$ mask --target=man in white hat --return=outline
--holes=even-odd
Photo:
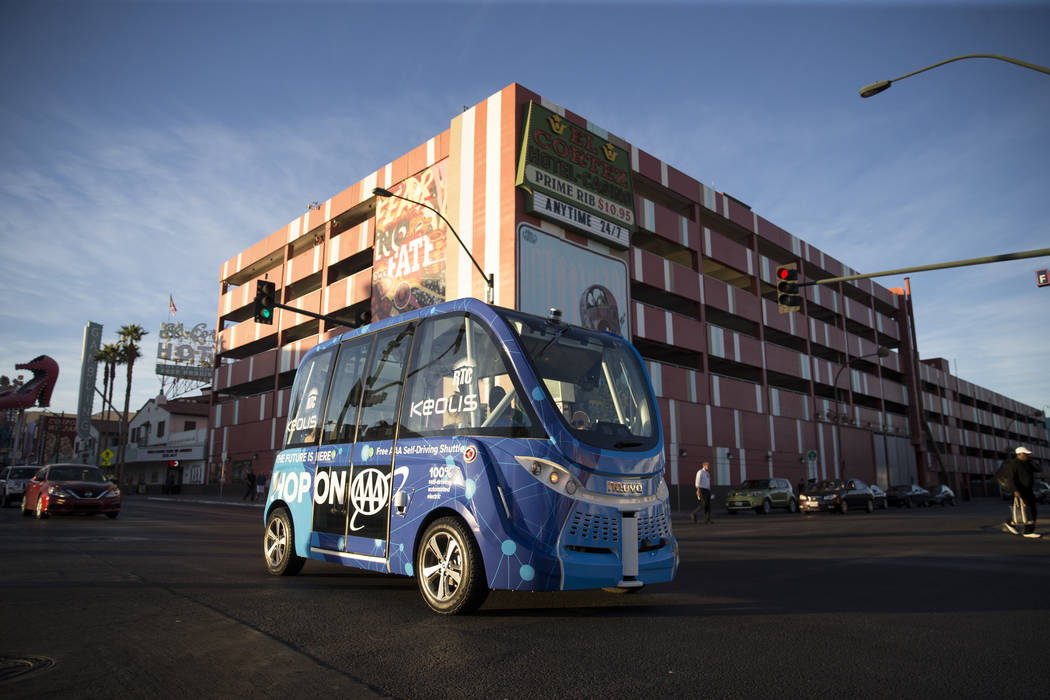
[[[1014,534],[1022,534],[1027,538],[1040,538],[1040,534],[1035,532],[1035,524],[1037,515],[1035,498],[1033,490],[1034,482],[1034,472],[1041,471],[1041,467],[1030,460],[1031,451],[1026,446],[1018,446],[1015,450],[1015,456],[1004,465],[1008,468],[1012,476],[1014,500],[1015,504],[1012,513],[1023,512],[1027,517],[1022,518],[1022,522],[1018,522],[1018,517],[1014,514],[1010,521],[1005,522],[1005,527]],[[1023,507],[1016,507],[1019,500]],[[1023,528],[1023,532],[1019,532],[1019,527]]]

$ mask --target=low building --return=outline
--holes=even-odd
[[[472,296],[537,314],[558,305],[570,322],[610,329],[630,338],[645,360],[657,395],[665,434],[669,482],[680,506],[692,503],[692,479],[701,461],[711,461],[715,484],[722,487],[759,475],[799,480],[847,475],[881,484],[945,482],[965,491],[984,480],[1010,445],[1025,443],[1044,460],[1050,453],[1039,410],[951,376],[942,360],[919,364],[909,297],[868,280],[804,287],[799,312],[779,314],[773,275],[778,265],[795,262],[807,281],[858,274],[856,270],[758,214],[736,196],[718,191],[586,119],[514,83],[452,118],[448,128],[234,255],[222,265],[208,447],[210,480],[238,482],[248,470],[267,475],[283,437],[290,388],[299,359],[314,345],[354,325],[440,300]],[[278,302],[340,319],[338,323],[279,309],[272,325],[253,322],[253,302],[258,280],[275,282]],[[443,221],[422,207],[374,195],[378,187],[441,211]]]
[[[201,396],[168,400],[162,395],[147,401],[130,422],[130,437],[126,452],[122,487],[139,492],[201,492],[205,490],[206,465],[207,421],[209,410],[209,396]]]

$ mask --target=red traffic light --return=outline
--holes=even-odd
[[[799,296],[798,269],[798,263],[788,263],[777,267],[775,274],[777,280],[777,293],[778,309],[780,313],[786,313],[797,311],[801,308],[801,297]]]

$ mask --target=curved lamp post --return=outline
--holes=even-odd
[[[844,463],[842,453],[841,430],[840,425],[845,416],[845,402],[839,402],[838,380],[843,370],[851,366],[854,361],[877,356],[881,358],[887,357],[890,352],[889,348],[883,346],[879,346],[876,352],[863,355],[851,358],[837,370],[834,380],[833,385],[836,403],[840,404],[840,414],[835,424],[836,441],[839,453],[838,458],[838,465],[840,473]],[[841,473],[836,476],[841,477]]]
[[[890,80],[884,80],[869,84],[862,88],[859,93],[862,98],[868,98],[886,90],[895,82],[932,69],[951,62],[974,58],[986,58],[1004,61],[1016,65],[1047,74],[1050,74],[1050,68],[1048,68],[1009,57],[993,54],[969,54],[948,59]]]
[[[388,198],[391,197],[403,200],[423,207],[432,211],[440,217],[448,227],[470,259],[474,266],[482,276],[487,285],[487,290],[486,301],[490,304],[494,302],[494,275],[485,273],[470,251],[465,245],[458,235],[454,228],[441,212],[428,204],[404,197],[382,188],[377,187],[373,189],[373,194],[378,197]]]

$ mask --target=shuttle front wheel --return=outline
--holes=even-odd
[[[458,518],[444,517],[436,520],[428,526],[421,540],[416,556],[415,572],[418,586],[423,599],[431,609],[440,614],[463,614],[475,611],[484,601],[488,593],[480,551],[468,528]]]
[[[288,576],[297,574],[302,568],[305,563],[305,559],[295,554],[294,537],[294,529],[289,511],[282,507],[274,509],[267,518],[264,539],[264,556],[269,573],[281,576]]]

